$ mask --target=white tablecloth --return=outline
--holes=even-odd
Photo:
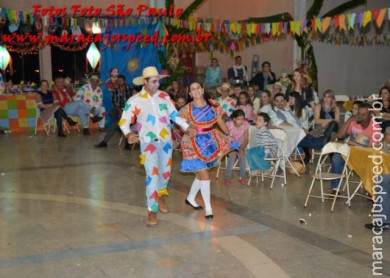
[[[300,128],[295,128],[293,127],[280,125],[278,128],[281,128],[286,131],[287,137],[286,147],[284,151],[286,156],[289,157],[297,146],[300,141],[306,136],[306,133]]]

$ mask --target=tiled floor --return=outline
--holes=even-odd
[[[370,203],[359,197],[353,200],[351,209],[338,200],[334,212],[330,213],[330,201],[323,204],[319,200],[311,199],[307,208],[302,207],[311,177],[307,174],[299,178],[289,175],[287,186],[282,187],[277,179],[273,190],[269,190],[269,180],[263,183],[254,181],[250,187],[241,185],[235,172],[235,182],[229,187],[223,185],[223,178],[215,179],[215,170],[212,171],[212,200],[214,220],[206,220],[202,212],[192,210],[183,203],[194,176],[179,173],[180,152],[174,153],[174,170],[169,188],[170,196],[167,201],[170,213],[158,216],[159,222],[158,227],[150,228],[145,225],[146,216],[143,168],[139,165],[138,150],[125,151],[118,147],[119,133],[112,139],[107,149],[93,149],[102,134],[94,133],[89,137],[74,133],[66,138],[48,137],[44,135],[14,134],[0,136],[0,277],[160,277],[337,277],[372,277],[372,233],[364,228],[364,223],[369,223]],[[384,256],[382,273],[390,277],[390,233],[384,233],[382,246]],[[308,224],[300,224],[299,218],[304,218]]]

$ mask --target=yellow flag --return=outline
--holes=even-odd
[[[369,10],[368,10],[364,12],[363,17],[363,27],[364,27],[371,21],[372,15],[371,11]]]
[[[273,36],[278,35],[278,30],[279,24],[278,22],[274,22],[273,24],[272,22],[272,34]]]

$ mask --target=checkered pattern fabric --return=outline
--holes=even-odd
[[[35,94],[29,95],[0,95],[0,127],[5,130],[10,130],[13,132],[23,132],[34,131],[35,125],[36,112],[35,105]]]

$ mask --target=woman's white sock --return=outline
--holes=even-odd
[[[204,202],[205,208],[205,215],[212,215],[212,210],[210,200],[211,196],[210,189],[210,180],[204,180],[200,181],[201,184],[200,189],[202,197]]]
[[[196,203],[195,198],[196,196],[201,187],[201,181],[196,178],[195,178],[191,186],[189,194],[187,198],[187,201],[192,205],[195,207],[200,206]]]

